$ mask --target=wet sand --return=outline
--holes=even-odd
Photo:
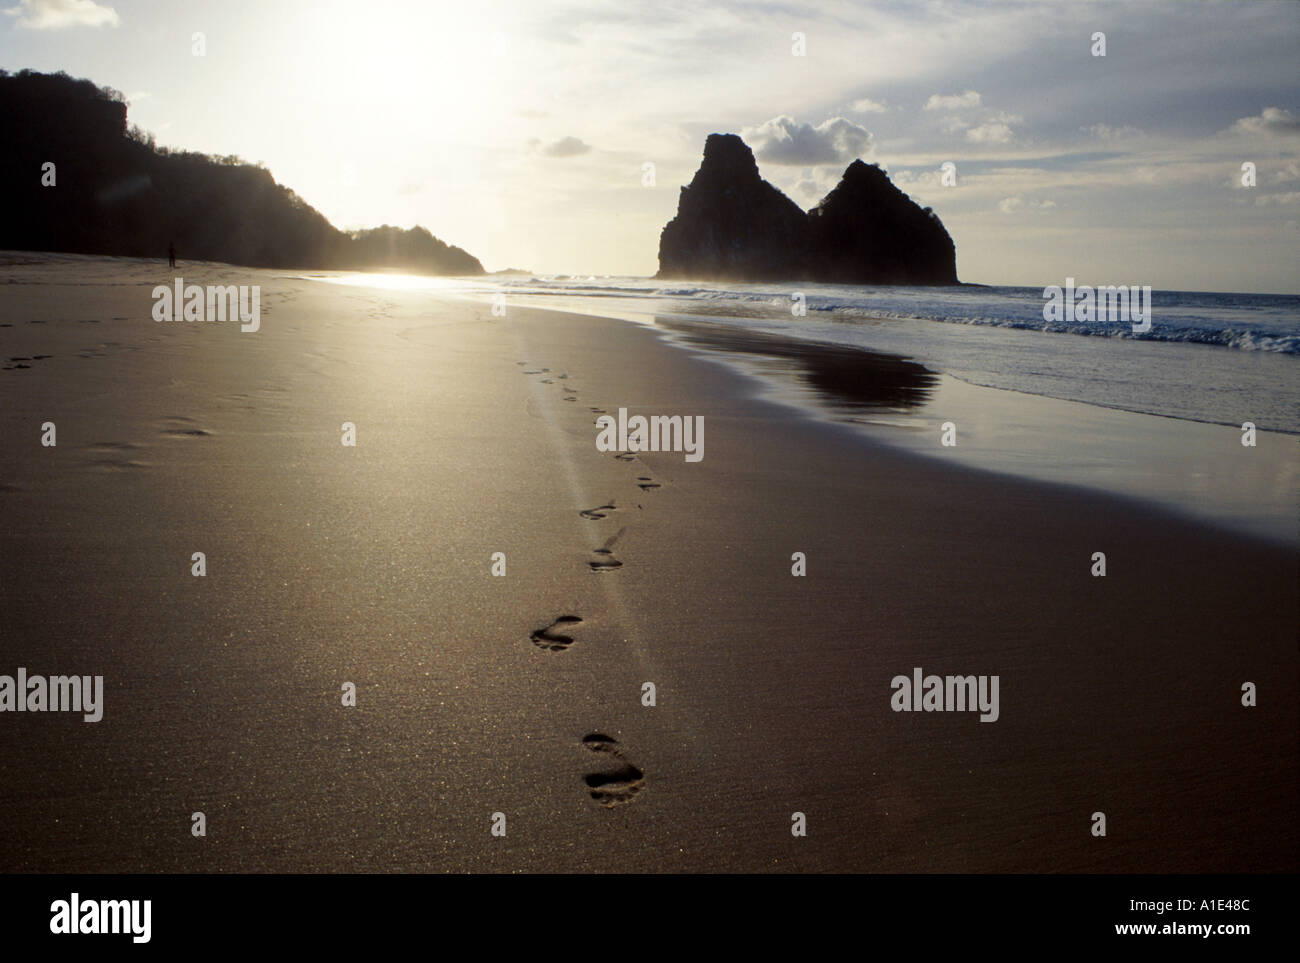
[[[55,257],[0,267],[1,355],[0,396],[0,603],[0,672],[103,674],[104,721],[57,713],[0,713],[0,871],[483,871],[1246,872],[1300,868],[1297,810],[1297,552],[1233,535],[1130,501],[992,475],[907,454],[761,399],[754,381],[621,321],[436,298],[424,292],[344,288],[220,265],[180,265],[186,282],[261,284],[262,326],[150,321],[150,289],[173,278],[163,263]],[[596,450],[594,417],[618,411],[705,416],[704,460],[662,451],[624,460]],[[999,676],[1000,718],[987,724],[970,712],[892,712],[890,679],[920,666],[926,673]],[[1259,706],[1241,706],[1243,682],[1258,685]],[[57,447],[40,445],[43,422],[57,423]],[[1095,551],[1107,553],[1107,577],[1089,574]],[[192,552],[206,553],[207,576],[191,576]],[[342,683],[356,683],[357,707],[341,706]],[[792,553],[806,553],[807,576],[791,576]],[[806,814],[807,837],[791,836],[793,812]],[[342,422],[356,424],[356,447],[340,444]],[[191,813],[206,815],[207,837],[191,835]],[[1108,818],[1105,838],[1090,833],[1096,811]],[[655,683],[656,706],[642,705],[643,683]],[[494,552],[505,553],[506,576],[492,575]],[[505,814],[506,836],[492,835],[493,813]]]

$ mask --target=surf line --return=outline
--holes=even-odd
[[[617,419],[610,415],[602,415],[595,420],[600,429],[596,438],[596,449],[601,452],[622,451],[635,453],[644,451],[659,452],[667,451],[684,452],[686,462],[700,462],[704,456],[704,416],[652,415],[648,417],[640,415],[627,416],[627,409],[619,407]]]
[[[57,675],[47,678],[40,675],[28,676],[26,668],[19,667],[15,676],[0,675],[0,712],[81,712],[85,723],[98,723],[103,717],[103,676],[67,676]]]

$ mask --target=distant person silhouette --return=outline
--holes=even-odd
[[[176,253],[174,243],[169,241],[168,251],[169,267],[174,268],[176,267]]]

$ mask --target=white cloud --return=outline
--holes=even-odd
[[[810,167],[803,170],[800,177],[794,181],[788,193],[797,199],[803,198],[805,206],[810,206],[824,198],[838,183],[841,174],[838,170],[828,167]]]
[[[544,156],[555,158],[564,158],[582,155],[591,151],[592,147],[581,140],[571,136],[567,136],[559,140],[541,146],[537,149]]]
[[[1249,134],[1270,133],[1300,134],[1300,119],[1284,109],[1276,107],[1267,107],[1258,115],[1237,120],[1230,129],[1232,132]]]
[[[851,111],[857,113],[885,113],[889,108],[882,102],[878,102],[869,98],[863,98],[853,102],[850,106]]]
[[[121,20],[113,8],[99,5],[92,0],[19,0],[19,4],[4,11],[8,16],[16,17],[18,27],[39,30],[52,30],[78,26],[117,26]]]
[[[976,107],[981,106],[981,96],[977,91],[968,90],[958,95],[944,95],[932,94],[924,106],[924,110],[934,110],[938,109],[949,110]]]
[[[966,135],[967,139],[975,143],[988,144],[1004,144],[1010,142],[1013,138],[1013,131],[1008,125],[999,121],[985,123],[967,130]]]
[[[926,170],[918,172],[909,169],[893,170],[890,176],[895,185],[901,189],[905,186],[928,187],[936,187],[942,184],[942,171]]]
[[[816,165],[842,163],[859,157],[873,149],[874,136],[864,128],[842,117],[831,118],[815,126],[808,123],[799,123],[789,116],[781,116],[767,121],[755,128],[744,128],[742,138],[754,147],[757,158],[772,163],[790,165]]]
[[[1058,205],[1052,200],[1026,200],[1020,196],[1005,197],[997,204],[999,211],[1005,214],[1012,214],[1024,210],[1044,211],[1053,209]]]

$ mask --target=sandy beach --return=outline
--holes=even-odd
[[[423,291],[345,288],[268,271],[107,258],[12,255],[0,270],[0,501],[0,672],[103,675],[103,721],[35,711],[0,718],[0,872],[830,872],[1256,872],[1300,869],[1297,811],[1297,553],[1122,499],[1005,477],[914,455],[762,399],[755,381],[629,322],[437,297]],[[262,326],[151,321],[150,289],[179,275],[196,284],[260,284]],[[705,457],[692,464],[675,451],[620,456],[596,450],[596,417],[618,412],[704,417]],[[1000,715],[986,724],[973,712],[893,712],[891,678],[925,672],[1000,677]],[[1106,553],[1107,577],[1091,575],[1093,553]],[[1243,683],[1257,685],[1258,706],[1242,706]],[[57,425],[57,446],[41,445],[44,422]],[[355,424],[356,447],[341,445],[342,423]],[[207,836],[192,835],[192,813],[205,813]],[[206,576],[191,575],[193,552],[205,553]],[[806,816],[807,836],[792,836],[792,813]],[[356,684],[356,707],[341,705],[345,682]],[[1093,813],[1105,812],[1107,835],[1093,836]],[[792,554],[803,552],[807,575],[792,576]],[[505,814],[506,835],[492,835],[493,813]],[[865,358],[860,379],[881,375]]]

